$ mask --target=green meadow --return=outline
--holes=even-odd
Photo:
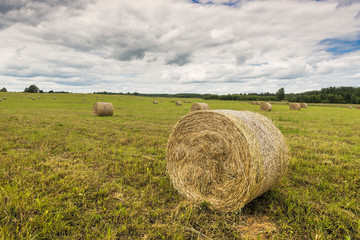
[[[343,105],[312,105],[299,111],[289,111],[287,103],[272,103],[272,112],[260,112],[259,107],[248,102],[193,99],[153,98],[122,95],[1,93],[0,109],[0,239],[304,239],[360,239],[360,109],[350,109]],[[165,149],[172,128],[180,118],[188,113],[194,102],[206,102],[213,109],[251,110],[270,117],[285,136],[291,155],[289,167],[286,175],[276,186],[237,211],[228,213],[211,210],[208,203],[190,203],[174,189],[166,171]],[[110,117],[95,117],[91,111],[97,97],[103,102],[112,102],[115,114]],[[193,102],[180,105],[175,107],[176,100],[189,100]],[[153,104],[152,100],[158,100],[158,104]]]

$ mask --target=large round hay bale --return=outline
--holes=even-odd
[[[158,101],[154,100],[156,101],[153,101],[153,104],[158,104]]]
[[[113,114],[113,107],[112,103],[108,102],[96,102],[93,106],[93,111],[96,116],[112,116]]]
[[[307,108],[307,104],[305,103],[299,103],[301,108]]]
[[[301,108],[300,104],[298,103],[291,103],[289,107],[290,110],[300,110]]]
[[[260,110],[265,111],[271,111],[272,109],[272,105],[269,103],[264,102],[260,104]]]
[[[227,211],[237,210],[275,185],[284,174],[287,168],[289,160],[288,149],[284,138],[281,133],[268,118],[256,113],[247,111],[219,110],[211,110],[207,111],[194,111],[183,117],[174,127],[169,138],[166,152],[167,170],[174,187],[183,195],[196,202],[208,201],[212,208]]]
[[[191,111],[207,110],[209,110],[209,108],[208,104],[204,103],[194,103],[191,107]]]
[[[356,106],[356,109],[360,109],[360,106]]]
[[[180,106],[182,105],[182,102],[181,101],[177,101],[176,100],[175,105]]]

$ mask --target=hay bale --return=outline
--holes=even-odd
[[[299,103],[301,108],[307,108],[307,104],[305,103]]]
[[[349,109],[352,109],[352,106],[348,106]]]
[[[53,100],[56,100],[56,97],[53,97]]]
[[[87,98],[84,98],[83,101],[87,101]]]
[[[180,106],[182,105],[181,101],[177,101],[176,100],[175,105]]]
[[[0,103],[2,100],[3,99],[0,99]]]
[[[113,114],[113,106],[111,102],[96,102],[93,106],[93,113],[97,116],[112,116]]]
[[[3,100],[6,100],[8,98],[4,97],[3,96]]]
[[[153,104],[158,104],[158,101],[154,100],[156,101],[153,101]]]
[[[209,108],[208,104],[204,103],[194,103],[191,107],[191,111],[207,110],[209,110]]]
[[[266,102],[260,104],[260,110],[265,111],[271,111],[272,109],[272,105],[269,103],[264,103]]]
[[[356,109],[360,109],[360,106],[356,106]]]
[[[300,110],[301,108],[300,104],[298,103],[291,103],[289,107],[290,110]]]
[[[35,98],[32,98],[32,100],[35,100]]]
[[[284,175],[288,165],[289,159],[288,149],[284,138],[281,133],[268,118],[256,113],[248,111],[218,110],[211,110],[207,111],[194,111],[183,117],[174,127],[169,138],[166,152],[167,170],[174,187],[183,195],[196,202],[208,201],[212,208],[227,211],[237,210],[276,184],[280,178]]]

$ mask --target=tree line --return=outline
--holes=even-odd
[[[327,103],[360,104],[360,87],[331,87],[327,88],[322,88],[321,90],[309,91],[301,93],[293,93],[285,94],[283,87],[276,92],[278,93],[257,93],[239,94],[217,95],[210,95],[203,98],[204,99],[230,100],[249,101],[277,101],[286,100],[290,102],[320,103]]]
[[[309,91],[301,93],[292,93],[286,94],[284,88],[280,88],[276,93],[243,93],[222,95],[214,94],[183,93],[171,94],[146,94],[134,92],[134,93],[126,92],[128,93],[105,92],[107,91],[99,92],[94,92],[93,94],[125,95],[127,95],[154,97],[183,98],[201,98],[205,100],[227,100],[250,101],[279,101],[286,100],[290,102],[320,103],[337,103],[360,104],[360,87],[329,87],[319,90]],[[36,85],[31,85],[25,89],[24,92],[35,93],[43,93],[44,91],[39,89]],[[54,92],[52,89],[48,93],[68,93],[70,92],[60,91]],[[0,92],[7,92],[7,88],[3,87]]]

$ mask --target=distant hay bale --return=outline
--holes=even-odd
[[[188,103],[191,103],[191,101],[188,101]]]
[[[252,101],[251,104],[254,105],[260,105],[260,102],[258,101]]]
[[[199,202],[205,201],[211,203],[210,207],[224,211],[231,211],[240,209],[247,203],[263,193],[278,182],[285,173],[289,162],[289,155],[287,146],[283,136],[270,119],[254,112],[246,111],[220,110],[211,110],[207,111],[194,111],[183,117],[173,128],[168,141],[166,152],[167,170],[174,187],[183,195],[187,197],[192,201]]]
[[[37,98],[40,99],[40,97]]]
[[[263,102],[265,103],[261,103],[260,106],[260,110],[265,111],[271,111],[272,109],[272,105],[269,103]]]
[[[356,106],[356,109],[360,109],[360,106]]]
[[[153,101],[153,104],[158,104],[158,101],[154,100],[156,101]]]
[[[97,116],[112,116],[113,114],[113,110],[114,110],[113,106],[111,102],[96,102],[93,106],[93,113]]]
[[[184,99],[184,103],[187,103],[186,99],[185,101]]]
[[[2,100],[3,99],[0,99],[0,103]]]
[[[177,101],[176,100],[175,105],[180,106],[182,105],[181,101]]]
[[[289,107],[290,110],[300,110],[301,108],[300,104],[298,103],[291,103]]]
[[[205,110],[209,110],[209,108],[208,104],[204,103],[194,103],[191,107],[191,111],[196,111]]]
[[[84,98],[83,101],[86,101],[87,99],[88,98]]]
[[[35,98],[32,98],[32,100],[35,100]]]
[[[349,109],[352,109],[352,106],[348,106]]]
[[[301,108],[307,108],[307,104],[305,103],[299,103]]]
[[[53,97],[53,100],[56,100],[56,97]]]
[[[7,98],[8,97],[3,97],[3,100],[6,100]]]

